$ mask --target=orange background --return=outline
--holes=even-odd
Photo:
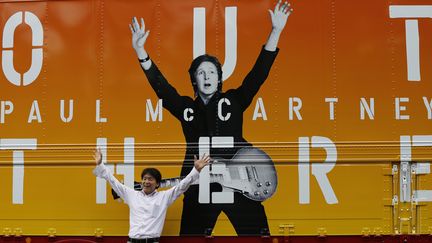
[[[34,83],[24,87],[17,87],[8,82],[4,75],[0,75],[0,100],[14,102],[14,111],[0,127],[0,138],[37,138],[38,150],[25,152],[26,167],[24,205],[11,204],[12,151],[0,151],[0,215],[7,216],[0,220],[0,227],[22,227],[31,234],[45,234],[47,228],[57,228],[60,234],[92,235],[95,228],[103,228],[106,234],[123,235],[127,232],[127,208],[109,199],[106,205],[95,205],[95,180],[91,172],[93,165],[91,154],[98,136],[109,138],[108,160],[118,164],[123,160],[123,138],[135,137],[135,174],[137,178],[142,168],[151,165],[159,166],[165,177],[178,176],[183,157],[185,143],[179,122],[164,109],[162,122],[146,122],[146,100],[150,98],[155,106],[157,98],[142,72],[131,44],[129,25],[133,16],[145,18],[147,28],[151,30],[146,46],[149,53],[172,85],[183,95],[193,96],[187,70],[192,60],[193,7],[206,7],[206,52],[215,55],[223,62],[225,50],[224,9],[229,6],[237,6],[237,62],[233,75],[224,82],[224,90],[238,87],[253,64],[271,29],[268,10],[275,2],[258,0],[196,1],[159,0],[147,1],[83,1],[37,1],[0,3],[0,26],[2,30],[8,18],[17,11],[30,11],[38,16],[44,28],[44,55],[42,71]],[[419,18],[421,82],[407,82],[404,19],[389,19],[389,5],[431,5],[432,1],[340,1],[292,1],[294,13],[290,17],[278,45],[280,51],[269,77],[244,115],[244,136],[250,142],[268,152],[277,165],[279,180],[278,193],[265,203],[272,234],[281,234],[279,225],[289,223],[296,225],[296,234],[314,234],[320,226],[327,227],[330,234],[359,234],[363,227],[382,228],[385,233],[391,231],[390,214],[382,200],[391,197],[391,185],[384,174],[399,157],[399,136],[404,135],[431,135],[431,125],[422,97],[432,98],[432,20]],[[322,136],[330,138],[338,146],[338,164],[328,175],[339,201],[337,205],[326,204],[316,183],[311,176],[311,205],[298,204],[298,137]],[[31,64],[31,32],[28,26],[20,25],[15,32],[14,53],[14,68],[23,74]],[[177,235],[182,203],[179,199],[169,212],[164,234]],[[360,120],[360,97],[375,98],[375,120]],[[300,97],[303,102],[301,121],[288,119],[288,97]],[[60,120],[60,99],[74,99],[74,118],[69,124]],[[394,97],[408,97],[407,110],[401,113],[411,115],[409,120],[395,120]],[[32,100],[38,100],[43,123],[27,123]],[[268,120],[252,120],[257,97],[263,98]],[[235,234],[225,216],[221,216],[214,234]],[[413,160],[431,160],[431,150],[414,148]],[[107,123],[95,123],[95,102],[98,98],[102,101],[101,114],[108,119]],[[329,105],[323,100],[327,97],[337,97],[335,120],[329,120]],[[319,162],[323,157],[319,150],[311,150],[311,156]],[[323,218],[333,223],[323,223]],[[39,219],[40,224],[30,220]]]

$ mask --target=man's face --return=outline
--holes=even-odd
[[[214,94],[217,90],[218,88],[218,79],[219,79],[217,70],[216,66],[213,63],[206,61],[200,64],[197,69],[195,73],[195,79],[197,83],[197,87],[198,91],[199,94],[205,96],[210,96]]]
[[[145,174],[142,180],[143,190],[146,194],[150,194],[155,190],[158,185],[155,178],[151,175],[149,174]]]

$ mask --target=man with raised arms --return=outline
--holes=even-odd
[[[269,36],[259,55],[253,68],[244,79],[240,87],[222,92],[222,66],[216,57],[205,54],[194,59],[189,69],[190,80],[194,91],[194,97],[180,95],[176,90],[167,80],[150,57],[146,50],[145,45],[150,33],[145,27],[144,21],[141,17],[141,23],[134,17],[129,27],[132,34],[132,45],[135,50],[141,66],[151,86],[159,98],[163,100],[163,106],[180,121],[185,139],[187,144],[185,157],[181,173],[182,177],[186,175],[190,169],[194,154],[199,154],[199,141],[201,137],[231,137],[234,146],[230,148],[210,148],[210,153],[213,157],[217,156],[228,160],[232,158],[238,150],[246,146],[251,146],[243,136],[243,114],[250,104],[269,74],[272,65],[278,53],[277,45],[288,18],[292,11],[290,4],[279,1],[273,10],[269,10],[272,26]],[[249,199],[234,191],[234,203],[210,204],[203,204],[198,202],[198,186],[192,186],[185,194],[180,231],[180,235],[201,235],[210,233],[214,226],[220,213],[224,212],[232,223],[238,235],[260,235],[269,233],[266,213],[261,202]],[[221,191],[220,184],[213,183],[210,186],[210,192]]]

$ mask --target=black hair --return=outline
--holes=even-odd
[[[196,96],[197,92],[197,85],[195,77],[195,73],[201,63],[205,62],[209,62],[213,63],[216,67],[218,76],[218,91],[221,92],[222,90],[222,67],[218,59],[214,56],[208,55],[209,54],[205,54],[195,58],[192,62],[190,67],[188,71],[189,73],[191,82],[194,90],[194,93]]]
[[[159,170],[155,168],[147,168],[143,170],[141,174],[141,180],[143,179],[144,175],[148,174],[155,178],[156,181],[159,186],[162,178],[162,176]]]

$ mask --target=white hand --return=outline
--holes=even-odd
[[[138,22],[136,17],[134,17],[131,24],[129,24],[130,29],[132,34],[132,45],[135,50],[138,54],[144,51],[144,45],[146,41],[150,31],[149,30],[145,31],[145,25],[144,20],[145,19],[141,18],[141,27]]]
[[[288,2],[283,3],[281,7],[281,0],[279,0],[275,7],[273,11],[269,9],[270,17],[271,15],[272,26],[274,30],[281,32],[284,28],[286,24],[287,20],[289,16],[293,11],[293,10]]]

